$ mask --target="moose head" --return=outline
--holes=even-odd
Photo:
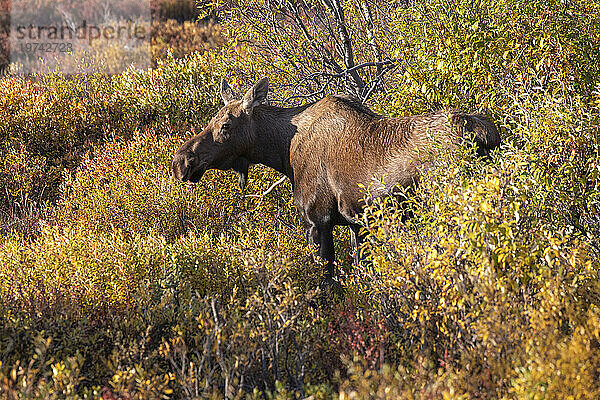
[[[268,92],[268,78],[262,78],[239,100],[225,79],[221,83],[221,96],[225,104],[211,120],[201,133],[186,141],[176,152],[172,162],[172,173],[174,178],[181,181],[198,182],[208,169],[235,170],[238,174],[238,181],[241,189],[244,189],[247,179],[249,164],[248,157],[254,146],[257,134],[256,129],[252,116],[254,108],[264,101]]]

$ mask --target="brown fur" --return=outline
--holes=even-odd
[[[419,170],[443,148],[456,147],[466,135],[476,142],[478,154],[484,155],[499,146],[500,138],[497,128],[486,116],[455,111],[439,112],[408,117],[388,118],[376,114],[352,97],[340,95],[327,97],[314,103],[294,108],[281,108],[261,105],[267,93],[267,80],[263,79],[248,91],[242,100],[236,100],[226,81],[222,85],[222,95],[226,104],[209,123],[202,133],[187,141],[177,152],[173,161],[173,176],[179,180],[197,182],[208,168],[234,169],[238,172],[242,189],[246,179],[249,163],[265,164],[288,176],[292,183],[295,201],[305,223],[309,240],[319,245],[319,253],[328,263],[328,274],[332,275],[334,258],[332,230],[335,225],[349,225],[352,230],[354,247],[359,245],[358,226],[355,216],[362,211],[363,197],[358,185],[372,188],[376,196],[386,195],[393,186],[409,187],[417,180]]]

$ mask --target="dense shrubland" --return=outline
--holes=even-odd
[[[11,217],[18,226],[18,218],[29,215],[31,205],[57,199],[59,185],[63,178],[63,172],[71,170],[78,165],[83,155],[97,144],[112,138],[130,139],[135,130],[152,128],[160,134],[164,130],[174,129],[182,132],[195,126],[214,109],[218,97],[213,93],[219,78],[209,74],[209,66],[205,64],[199,65],[199,60],[177,61],[172,59],[168,62],[160,62],[156,68],[146,73],[131,70],[118,76],[91,75],[79,76],[74,79],[46,74],[36,81],[15,77],[8,77],[0,80],[1,101],[0,114],[0,150],[3,165],[0,174],[3,189],[0,195],[0,211],[4,220]]]
[[[400,115],[451,106],[488,112],[502,129],[503,146],[490,160],[476,160],[468,147],[441,157],[427,170],[406,204],[387,199],[370,204],[363,219],[370,235],[363,251],[372,263],[352,268],[346,231],[338,231],[339,279],[344,291],[325,300],[317,288],[321,273],[308,250],[287,181],[265,195],[278,174],[260,166],[253,167],[247,192],[241,195],[231,172],[211,171],[196,185],[184,185],[170,179],[169,163],[174,150],[219,108],[218,83],[224,75],[240,85],[266,74],[274,81],[274,100],[321,89],[323,76],[308,77],[299,65],[311,65],[302,37],[281,56],[247,10],[228,3],[214,12],[221,21],[225,47],[179,60],[170,58],[148,72],[129,71],[119,76],[44,77],[35,82],[14,78],[1,79],[0,138],[3,224],[0,253],[0,393],[7,398],[224,398],[475,398],[592,399],[600,397],[600,208],[599,114],[600,6],[594,2],[453,2],[430,0],[418,4],[390,3],[372,31],[385,53],[401,61],[387,73],[368,104],[387,115]],[[355,5],[348,2],[346,19],[360,23]],[[356,50],[356,65],[368,61],[371,53]],[[376,70],[360,69],[366,82]]]

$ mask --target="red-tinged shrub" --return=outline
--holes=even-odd
[[[388,331],[384,319],[376,317],[368,309],[358,310],[350,300],[347,300],[345,304],[339,304],[335,306],[331,314],[332,318],[328,326],[328,333],[333,353],[351,359],[357,357],[362,358],[366,361],[368,366],[373,369],[379,368],[383,365],[385,358],[385,352],[388,339]]]

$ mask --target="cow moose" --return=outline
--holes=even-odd
[[[249,165],[260,163],[275,169],[289,178],[292,184],[294,200],[303,218],[309,243],[318,245],[318,253],[326,263],[326,277],[330,280],[334,273],[334,247],[332,231],[335,225],[348,225],[351,231],[355,262],[359,262],[360,226],[356,218],[364,206],[363,194],[358,185],[370,186],[376,197],[390,194],[388,187],[409,187],[417,181],[420,168],[427,164],[441,149],[457,147],[467,137],[475,143],[479,155],[486,155],[500,144],[499,130],[490,119],[484,115],[453,111],[439,112],[405,117],[389,118],[376,114],[355,98],[347,95],[330,95],[316,102],[292,108],[282,108],[262,104],[268,94],[268,78],[262,78],[239,99],[224,79],[221,84],[221,95],[225,104],[212,119],[201,133],[191,138],[178,149],[172,161],[172,176],[179,181],[198,182],[207,169],[236,170],[242,191],[246,183]]]

